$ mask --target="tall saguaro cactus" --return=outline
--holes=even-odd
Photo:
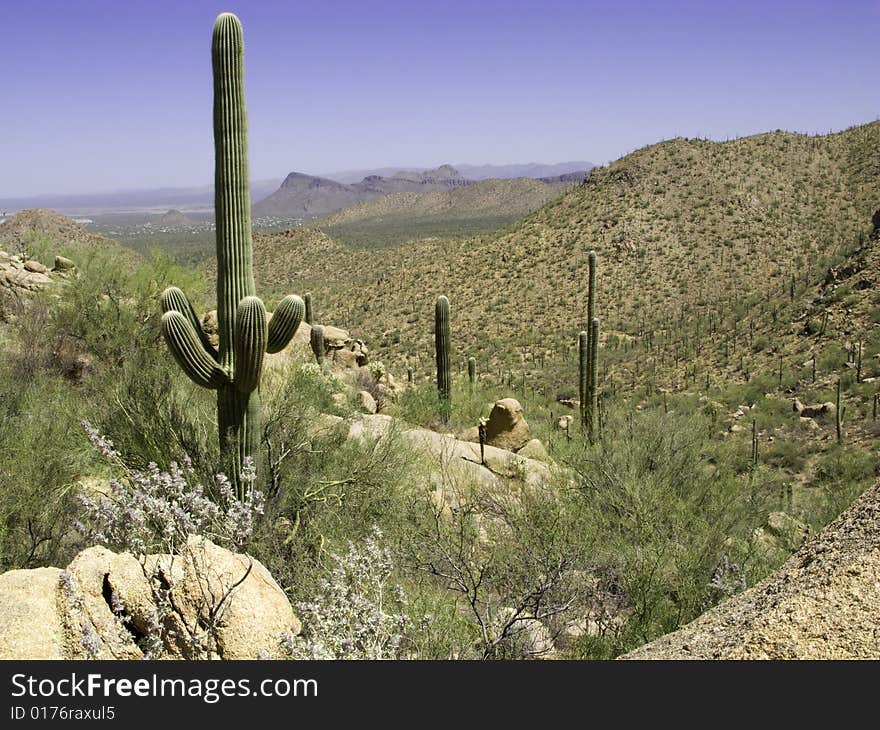
[[[247,121],[244,94],[242,26],[235,14],[223,13],[217,17],[213,28],[212,55],[214,87],[215,199],[217,274],[217,308],[219,349],[215,349],[201,328],[194,309],[184,293],[176,287],[167,288],[162,296],[162,331],[170,351],[185,373],[197,384],[217,391],[218,432],[221,450],[236,484],[245,457],[257,457],[260,437],[260,410],[259,389],[265,352],[277,353],[289,343],[303,319],[306,307],[300,297],[290,294],[280,303],[268,325],[266,311],[262,301],[256,296],[252,265],[252,242],[247,144]]]
[[[451,394],[450,347],[450,306],[447,297],[441,295],[437,298],[435,308],[435,345],[438,391],[444,413],[448,416],[450,408]]]
[[[589,333],[586,331],[580,331],[578,338],[579,370],[578,390],[580,407],[580,412],[581,428],[585,434],[588,430],[588,421],[587,417],[588,409],[589,360],[590,355],[589,344]]]
[[[591,353],[593,350],[591,338],[592,334],[593,319],[596,315],[596,251],[590,251],[587,255],[587,353]],[[592,382],[589,370],[587,370],[587,383]],[[586,359],[591,362],[590,358]]]
[[[591,442],[595,441],[599,436],[598,421],[598,352],[599,330],[599,319],[594,317],[590,323],[589,357],[588,378],[588,434]]]

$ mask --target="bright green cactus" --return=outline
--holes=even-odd
[[[448,299],[442,295],[437,298],[435,309],[435,345],[438,391],[445,413],[448,414],[451,398],[450,343],[450,308]]]
[[[223,12],[215,21],[212,44],[214,92],[215,191],[216,247],[218,269],[217,284],[217,308],[219,349],[214,347],[202,329],[192,305],[180,289],[172,287],[162,293],[162,331],[170,351],[185,373],[198,385],[217,390],[219,441],[231,474],[237,484],[244,458],[258,456],[260,432],[260,410],[259,389],[265,352],[279,352],[290,342],[305,314],[305,305],[300,297],[291,294],[280,303],[268,325],[266,311],[262,301],[256,297],[252,265],[252,243],[247,145],[247,126],[243,76],[243,40],[241,24],[235,15]]]

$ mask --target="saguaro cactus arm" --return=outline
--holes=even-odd
[[[266,351],[271,354],[279,352],[285,348],[297,331],[305,315],[305,305],[303,299],[295,295],[288,295],[277,306],[268,325],[268,337]]]
[[[180,313],[190,322],[202,345],[209,354],[216,360],[218,356],[217,350],[212,344],[202,328],[195,311],[188,297],[180,288],[171,286],[165,289],[161,296],[161,305],[163,313],[171,311],[176,311]]]
[[[168,347],[175,359],[190,379],[200,386],[211,389],[218,389],[229,383],[229,377],[209,353],[205,351],[193,327],[186,316],[175,310],[165,312],[161,320],[162,332]]]
[[[258,387],[268,338],[265,307],[259,297],[247,296],[239,304],[236,317],[234,349],[236,366],[234,381],[238,390],[243,393],[250,393]]]

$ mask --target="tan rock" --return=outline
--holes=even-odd
[[[364,390],[360,390],[357,394],[356,398],[359,409],[363,412],[369,414],[375,414],[377,411],[377,403],[373,396],[368,392]]]
[[[391,431],[393,424],[393,420],[391,416],[382,414],[365,414],[353,419],[350,426],[349,437],[351,439],[374,441],[384,437]]]
[[[545,463],[550,463],[552,460],[542,442],[538,439],[532,439],[516,453],[520,456]]]
[[[217,348],[219,345],[219,334],[217,312],[216,310],[210,310],[204,314],[201,321],[202,329],[208,336],[209,341]]]
[[[54,271],[59,272],[68,272],[76,269],[76,264],[72,260],[57,254],[54,259]]]
[[[331,353],[331,359],[334,365],[342,369],[357,370],[360,366],[358,361],[359,357],[359,353],[349,348],[334,349]]]
[[[80,552],[68,566],[67,572],[73,579],[73,588],[66,592],[62,589],[71,635],[93,632],[100,642],[97,654],[88,652],[82,642],[72,642],[73,655],[82,658],[107,659],[141,659],[144,655],[134,642],[134,637],[121,626],[115,615],[111,603],[115,601],[120,610],[128,616],[135,615],[141,632],[145,635],[149,628],[149,619],[156,611],[150,584],[140,563],[129,553],[117,554],[104,547],[96,546]]]
[[[497,401],[494,405],[490,414],[486,427],[487,444],[511,451],[517,451],[528,443],[531,438],[529,427],[523,415],[522,405],[516,399],[507,398]]]
[[[191,656],[190,642],[185,640],[202,627],[213,625],[216,655],[224,659],[254,659],[277,654],[279,638],[286,633],[299,633],[301,627],[284,592],[261,563],[247,555],[233,553],[204,538],[195,536],[190,538],[184,555],[171,557],[167,555],[155,556],[146,564],[158,571],[171,587],[170,596],[175,611],[170,615],[177,624],[178,636],[185,638],[175,648],[184,657]]]
[[[262,564],[246,555],[232,553],[203,538],[192,537],[181,555],[147,555],[142,562],[128,553],[117,554],[103,547],[91,547],[79,553],[66,570],[55,568],[10,571],[0,576],[0,659],[140,659],[145,657],[137,642],[155,630],[158,613],[156,598],[162,588],[170,587],[171,609],[165,617],[165,658],[195,658],[201,656],[193,639],[210,627],[210,635],[204,645],[213,648],[209,655],[227,659],[250,659],[273,654],[283,633],[298,633],[301,627],[283,591]]]
[[[24,262],[24,268],[26,271],[43,274],[48,274],[50,269],[38,261],[34,260],[28,260]]]
[[[0,575],[0,660],[46,659],[53,660],[66,658],[64,620],[60,608],[60,593],[59,582],[62,571],[57,568],[38,568],[29,570],[12,570]]]
[[[836,405],[832,402],[826,402],[824,403],[804,406],[800,413],[801,417],[814,418],[825,415],[834,415],[836,412]]]

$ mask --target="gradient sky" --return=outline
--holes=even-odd
[[[880,1],[712,1],[700,2],[553,0],[337,1],[223,0],[0,0],[0,196],[197,185],[212,181],[210,38],[214,17],[224,9],[237,13],[243,22],[252,179],[278,178],[293,170],[315,173],[389,165],[587,160],[603,164],[645,144],[680,135],[721,139],[775,129],[824,133],[878,118],[877,84]]]

